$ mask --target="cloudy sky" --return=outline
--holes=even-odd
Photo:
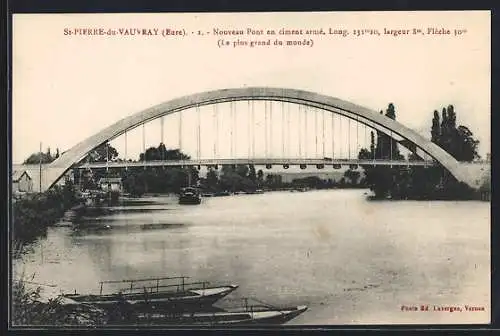
[[[483,156],[490,150],[490,12],[356,12],[324,13],[183,14],[86,14],[15,15],[13,21],[13,138],[12,155],[14,163],[21,162],[32,153],[38,151],[40,142],[47,148],[65,150],[122,118],[155,105],[183,95],[221,88],[252,86],[269,86],[302,89],[329,95],[356,103],[375,110],[385,109],[390,101],[396,105],[397,120],[428,137],[433,110],[453,104],[458,115],[458,123],[468,126],[481,142],[480,151]],[[277,35],[280,29],[347,29],[349,36],[329,35],[311,36],[315,45],[311,47],[248,46],[219,48],[217,43],[219,38],[213,35],[214,28],[222,30],[241,29],[266,30],[275,29],[277,36],[247,35],[224,37],[229,41],[265,41],[276,38],[302,40],[305,36],[286,37]],[[187,36],[109,36],[65,35],[64,28],[74,31],[81,28],[125,29],[185,29]],[[172,148],[178,143],[178,116],[165,118],[164,141]],[[238,115],[235,131],[241,138],[239,147],[248,147],[248,140],[243,134],[250,119],[243,105],[237,105]],[[385,35],[383,29],[450,29],[451,35],[434,34]],[[142,132],[141,128],[128,136],[127,146],[128,156],[135,158],[142,148]],[[158,145],[161,124],[158,120],[146,125],[146,145]],[[196,135],[187,130],[192,123],[184,121],[183,144],[193,153],[197,147]],[[353,29],[379,29],[380,36],[353,36]],[[200,119],[207,133],[211,112],[206,109]],[[113,144],[123,153],[124,141],[118,137]],[[203,147],[214,147],[208,137],[203,137]],[[454,36],[454,29],[467,30],[459,36]],[[197,36],[197,30],[213,33],[204,36]],[[236,152],[245,156],[243,148],[235,148]],[[272,148],[279,149],[278,138]],[[228,121],[228,113],[220,118]],[[207,148],[201,156],[209,156]],[[277,128],[273,137],[280,137]],[[314,150],[310,141],[308,149]]]

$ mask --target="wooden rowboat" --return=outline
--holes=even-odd
[[[207,282],[186,282],[187,277],[166,277],[162,278],[155,278],[132,280],[108,281],[101,282],[100,294],[64,294],[63,296],[76,302],[90,304],[102,308],[114,309],[117,305],[125,303],[138,308],[143,305],[153,307],[158,310],[185,311],[191,311],[205,307],[209,307],[222,298],[237,289],[237,285],[230,285],[212,286]],[[127,288],[122,288],[118,292],[103,294],[103,284],[118,284],[121,283],[128,283]],[[178,282],[165,284],[161,282],[176,280]],[[151,282],[156,282],[152,286]],[[136,286],[138,283],[143,285]]]
[[[199,312],[176,314],[146,313],[137,314],[134,318],[126,320],[129,324],[144,325],[191,325],[214,326],[248,325],[259,324],[282,324],[291,320],[307,310],[307,306],[295,306],[297,307],[277,308],[265,308],[265,307],[248,310],[230,310],[207,312]]]

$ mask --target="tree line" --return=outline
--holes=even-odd
[[[199,176],[200,167],[193,166],[185,167],[133,167],[114,169],[74,170],[75,177],[82,189],[91,189],[98,188],[97,184],[100,178],[107,177],[120,177],[125,191],[133,195],[139,196],[145,193],[178,193],[180,189],[189,185],[200,187],[208,192],[231,191],[254,191],[264,185],[263,170],[256,171],[254,165],[226,165],[219,167],[209,167],[205,179]],[[174,160],[189,160],[190,156],[177,149],[168,149],[161,143],[156,147],[150,147],[143,152],[139,154],[139,161]],[[104,144],[98,147],[82,160],[88,162],[101,162],[118,160],[118,152],[112,146]]]
[[[277,189],[295,187],[306,187],[318,189],[341,187],[357,187],[364,186],[365,179],[360,180],[360,172],[352,169],[347,170],[339,181],[326,180],[315,177],[298,178],[289,183],[283,183],[281,174],[265,174],[262,169],[256,169],[254,165],[233,165],[209,166],[205,177],[200,176],[200,167],[193,166],[187,167],[148,167],[108,168],[88,170],[74,169],[75,182],[83,189],[99,189],[98,183],[101,178],[108,177],[119,177],[122,181],[124,191],[137,196],[147,193],[178,193],[180,189],[188,185],[200,187],[204,191],[214,193],[226,191],[233,192],[251,192],[261,189]],[[177,149],[168,149],[161,142],[157,147],[153,146],[148,148],[144,152],[139,154],[139,161],[174,160],[189,160],[190,156]],[[108,144],[103,144],[88,154],[80,163],[87,162],[94,162],[119,161],[117,149]]]
[[[457,181],[446,169],[439,165],[429,167],[413,166],[408,167],[404,166],[363,166],[366,176],[366,183],[374,193],[376,198],[383,199],[387,198],[402,199],[472,199],[477,198],[477,193],[465,184]],[[478,151],[479,141],[474,138],[472,133],[468,127],[461,125],[457,126],[457,115],[452,104],[442,109],[441,116],[436,109],[433,114],[430,133],[432,141],[442,148],[460,162],[470,162],[480,158]],[[384,133],[377,131],[376,136],[372,131],[370,149],[362,148],[359,153],[359,159],[370,159],[375,157],[381,159],[404,160],[404,156],[399,151],[398,143]],[[385,112],[385,116],[394,120],[396,119],[395,106],[391,102]],[[407,160],[422,160],[416,153],[416,148],[412,148],[412,152],[408,155]]]

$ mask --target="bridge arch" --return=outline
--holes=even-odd
[[[286,88],[260,87],[248,87],[244,88],[234,88],[217,90],[193,94],[173,99],[126,117],[96,133],[73,147],[46,167],[53,172],[44,179],[45,190],[49,188],[57,182],[73,165],[98,146],[121,135],[127,131],[137,127],[145,123],[164,116],[198,106],[244,100],[269,100],[300,104],[321,109],[350,118],[374,128],[394,138],[396,136],[400,137],[399,142],[404,147],[411,145],[419,148],[437,161],[453,175],[458,180],[471,185],[470,178],[462,168],[460,163],[440,147],[398,122],[367,108],[333,97],[308,91]]]

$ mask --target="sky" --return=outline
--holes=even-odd
[[[12,163],[20,163],[42,146],[66,150],[122,118],[177,97],[215,89],[251,86],[266,86],[302,89],[332,96],[379,111],[392,102],[395,106],[398,121],[429,138],[432,111],[453,104],[457,113],[457,123],[468,126],[481,143],[479,150],[482,156],[490,152],[490,13],[486,11],[440,12],[209,13],[151,14],[15,14],[13,20],[12,81]],[[300,128],[299,107],[272,103],[274,119],[290,116],[290,128],[283,128],[279,120],[267,131],[269,144],[265,147],[264,106],[257,103],[255,119],[262,121],[252,129],[258,142],[255,155],[294,156],[307,151],[311,156],[342,155],[367,143],[365,126],[351,125],[350,145],[346,139],[347,120],[338,119],[333,129],[327,125],[323,141],[322,122],[331,123],[331,116],[322,112],[307,113],[308,129]],[[216,135],[212,106],[200,109],[200,142],[197,136],[197,110],[183,112],[182,147],[194,157],[232,156],[247,157],[252,144],[248,137],[250,114],[247,103],[235,103],[235,119],[230,119],[230,104],[221,105],[217,119],[220,132]],[[164,118],[163,140],[161,134],[161,119],[144,125],[146,147],[157,146],[161,139],[171,149],[179,146],[179,114]],[[65,28],[69,31],[85,28],[101,28],[105,31],[125,29],[170,29],[186,31],[187,36],[167,36],[119,35],[111,36],[65,35]],[[136,159],[143,147],[142,127],[127,133],[127,157]],[[427,32],[429,28],[450,29],[451,34],[385,35],[384,30],[414,29]],[[278,33],[281,28],[300,30],[323,28],[327,35],[282,36]],[[265,32],[261,35],[214,36],[214,29],[225,30],[241,29],[246,33],[248,28]],[[274,40],[305,40],[313,40],[313,46],[273,46]],[[272,46],[232,46],[235,41],[268,41]],[[355,29],[377,29],[382,35],[353,36]],[[122,156],[126,148],[123,135],[112,142]],[[346,37],[327,33],[330,29],[350,31]],[[289,136],[293,143],[286,149],[281,142]],[[218,47],[219,39],[231,42],[228,47]],[[315,131],[315,115],[319,118],[319,132]],[[277,31],[274,36],[264,34],[271,29]],[[463,32],[458,36],[454,36],[454,28]],[[199,29],[205,36],[196,35]],[[344,136],[338,132],[343,127]]]

